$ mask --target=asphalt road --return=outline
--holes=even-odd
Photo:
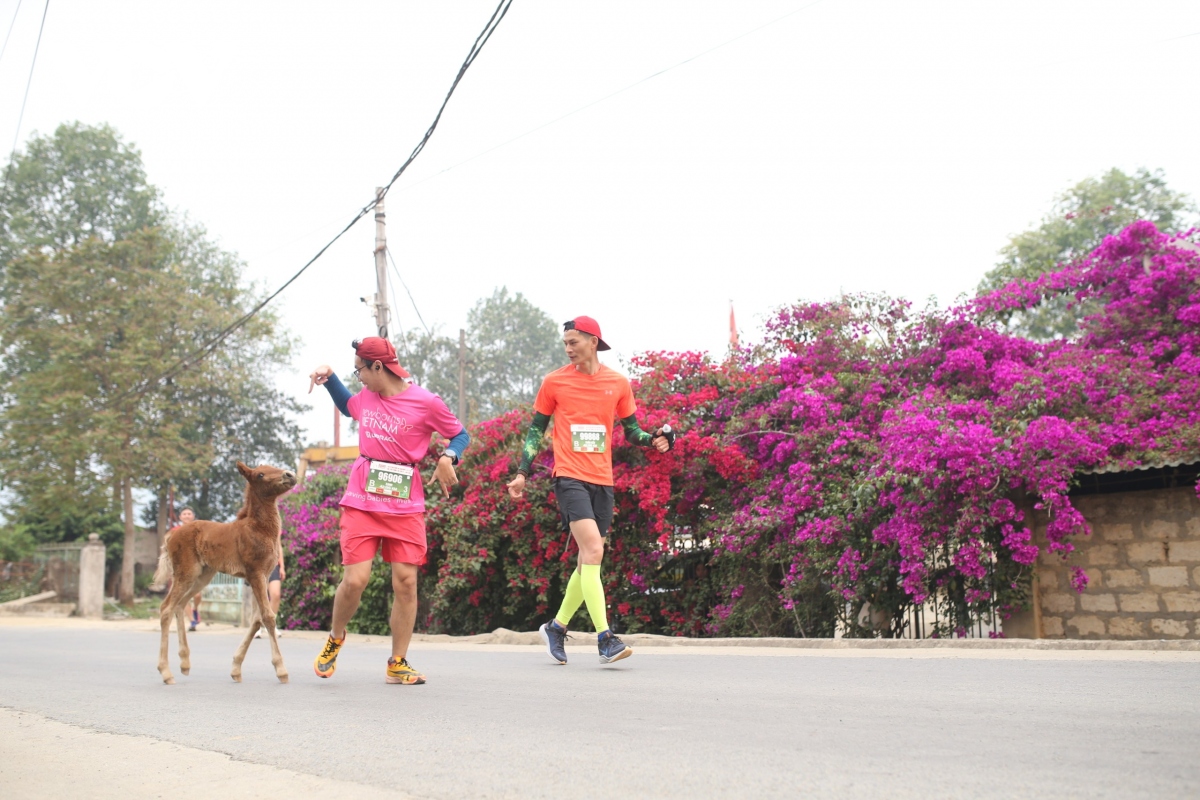
[[[1196,797],[1200,792],[1200,659],[1093,658],[929,657],[811,653],[757,655],[643,651],[615,665],[600,666],[592,650],[574,650],[569,666],[559,667],[534,648],[415,646],[410,660],[431,677],[424,687],[387,686],[383,681],[386,644],[350,640],[330,681],[313,677],[310,663],[321,643],[314,639],[284,638],[281,643],[293,682],[283,686],[274,679],[265,642],[254,642],[240,686],[227,677],[235,636],[214,631],[192,636],[192,675],[178,675],[176,686],[162,686],[155,668],[158,636],[138,631],[0,628],[0,705],[95,731],[140,735],[249,762],[434,798],[486,797],[561,798],[588,797]],[[70,768],[70,753],[46,753],[47,768]]]

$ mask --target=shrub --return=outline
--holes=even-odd
[[[785,307],[771,320],[765,342],[718,363],[701,354],[646,353],[632,362],[643,428],[670,422],[683,432],[667,455],[632,447],[614,430],[616,513],[603,572],[614,628],[675,634],[780,635],[899,635],[909,609],[934,597],[950,615],[937,634],[952,635],[997,603],[1003,612],[1028,604],[1030,570],[1039,554],[1026,517],[1031,506],[1048,514],[1046,550],[1065,556],[1089,529],[1068,495],[1076,471],[1108,463],[1125,467],[1195,457],[1200,419],[1200,255],[1195,246],[1136,222],[1076,264],[943,310],[914,311],[907,302],[871,295]],[[423,570],[420,625],[433,632],[474,633],[501,626],[529,630],[557,609],[576,551],[560,527],[552,490],[553,447],[537,458],[525,498],[514,502],[505,492],[530,414],[524,408],[472,427],[473,441],[450,499],[429,498],[430,561]],[[303,551],[337,548],[332,503],[309,483],[288,537],[312,582],[296,611],[296,624],[321,627],[322,587],[337,570]],[[1078,339],[1036,343],[1011,334],[1002,323],[1012,311],[1065,300],[1101,309],[1083,321]],[[386,624],[386,582],[379,582],[381,597],[359,613],[374,626]],[[1073,583],[1081,591],[1087,576],[1077,569]],[[858,624],[869,603],[868,628]]]

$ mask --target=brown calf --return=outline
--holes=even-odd
[[[218,571],[244,579],[253,593],[259,614],[234,657],[231,675],[235,681],[241,682],[241,666],[248,648],[260,626],[268,629],[273,663],[279,682],[287,683],[288,677],[276,638],[275,616],[268,603],[267,579],[278,561],[280,542],[280,520],[276,501],[297,483],[294,472],[264,465],[253,469],[238,461],[237,468],[247,481],[244,505],[232,523],[194,521],[171,531],[165,540],[154,581],[161,584],[171,579],[171,588],[160,607],[161,641],[158,669],[166,685],[175,683],[168,662],[169,629],[172,617],[176,618],[180,647],[180,671],[186,676],[190,670],[190,652],[186,638],[183,609],[189,599],[204,588]]]

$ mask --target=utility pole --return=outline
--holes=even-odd
[[[466,400],[465,393],[466,359],[465,330],[460,328],[459,337],[459,343],[458,362],[459,366],[458,377],[458,418],[464,424],[466,424]]]
[[[377,284],[377,290],[374,307],[379,336],[385,339],[389,338],[388,326],[390,319],[390,311],[387,300],[387,261],[386,228],[384,201],[384,190],[381,186],[376,188],[375,222],[376,220],[375,261]]]

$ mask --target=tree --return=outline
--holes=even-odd
[[[32,248],[50,251],[71,247],[92,236],[107,241],[120,240],[141,229],[161,225],[167,217],[155,188],[148,184],[138,149],[126,144],[110,125],[89,126],[78,122],[60,125],[52,136],[32,136],[23,152],[15,156],[0,206],[0,259],[5,265],[22,252]]]
[[[1196,207],[1185,194],[1176,192],[1168,187],[1161,171],[1138,170],[1132,177],[1115,168],[1097,178],[1085,179],[1058,197],[1052,210],[1037,228],[1015,235],[1000,252],[1002,260],[986,274],[978,289],[981,294],[993,291],[1017,279],[1031,280],[1046,272],[1057,270],[1060,264],[1082,257],[1101,243],[1105,236],[1112,235],[1136,220],[1151,220],[1160,230],[1171,232],[1185,229],[1194,222]],[[1074,335],[1080,318],[1095,309],[1070,305],[1071,297],[1060,296],[1046,301],[1036,308],[1015,315],[1009,320],[1014,332],[1039,340]]]
[[[506,287],[500,287],[490,297],[479,300],[467,316],[468,342],[473,363],[469,393],[471,404],[469,412],[473,419],[485,419],[497,416],[519,405],[533,400],[545,374],[562,365],[564,360],[559,326],[543,311],[532,304],[520,292],[510,296]]]
[[[458,340],[440,334],[437,326],[428,331],[411,330],[403,332],[395,343],[404,368],[409,371],[415,382],[444,399],[453,409],[457,411],[458,381]]]
[[[301,446],[300,429],[293,419],[303,411],[299,404],[275,388],[270,379],[275,370],[288,362],[293,341],[280,329],[275,313],[265,310],[232,334],[207,361],[214,379],[200,383],[192,392],[176,392],[175,404],[186,411],[182,435],[185,440],[211,449],[211,462],[198,471],[155,474],[164,517],[168,484],[175,486],[177,503],[190,505],[201,519],[231,519],[243,505],[244,481],[234,462],[292,464]],[[196,338],[207,341],[253,303],[252,294],[241,282],[242,262],[214,245],[200,226],[177,225],[173,236],[176,247],[175,260],[186,266],[190,281],[188,293],[176,299],[192,315]]]
[[[10,519],[43,537],[78,538],[80,525],[97,524],[118,508],[126,534],[120,595],[127,601],[133,593],[133,489],[140,486],[162,492],[171,481],[195,482],[202,494],[211,488],[213,516],[233,514],[239,493],[228,488],[226,459],[291,461],[299,445],[297,428],[287,417],[296,409],[269,385],[272,372],[286,360],[291,344],[270,312],[260,313],[205,358],[167,380],[158,380],[164,370],[196,351],[254,304],[252,289],[241,282],[242,262],[211,244],[202,228],[178,221],[162,210],[156,189],[147,184],[138,153],[107,126],[97,127],[62,125],[52,137],[33,137],[25,152],[15,157],[11,180],[0,204],[0,247],[6,255],[0,290],[5,313],[0,322],[0,353],[9,379],[0,390],[0,474],[12,496]]]
[[[466,331],[467,361],[465,386],[467,423],[493,418],[534,398],[544,375],[561,365],[564,361],[558,325],[543,311],[535,306],[520,293],[510,295],[506,287],[500,287],[489,297],[480,299],[468,314]],[[419,384],[443,397],[454,411],[458,411],[459,341],[440,334],[436,328],[429,332],[408,331],[396,343],[404,364]]]
[[[195,424],[183,435],[190,440],[206,444],[212,451],[211,463],[203,470],[172,476],[177,504],[191,506],[199,518],[220,520],[232,518],[242,506],[245,482],[234,465],[238,459],[250,464],[267,463],[282,465],[293,463],[300,446],[300,430],[294,419],[302,410],[295,401],[261,380],[249,379],[207,395],[197,402]],[[165,489],[160,486],[160,502],[165,503]]]
[[[6,364],[21,364],[20,379],[10,384],[5,412],[5,450],[0,460],[10,485],[29,503],[45,507],[61,501],[61,496],[91,498],[113,485],[119,496],[125,522],[125,552],[121,593],[126,601],[132,598],[133,564],[133,488],[152,475],[198,470],[208,461],[209,451],[183,439],[184,416],[172,399],[206,381],[203,369],[186,372],[170,385],[157,387],[147,379],[191,347],[185,309],[175,300],[187,292],[180,269],[161,266],[171,247],[157,229],[146,229],[113,244],[93,237],[51,256],[34,249],[10,263],[4,277],[5,316],[0,331]]]

